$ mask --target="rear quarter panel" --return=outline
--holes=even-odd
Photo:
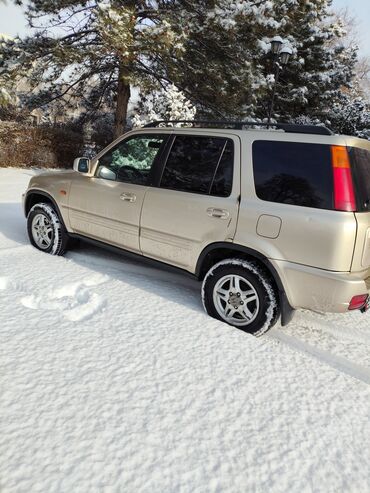
[[[271,259],[282,260],[332,271],[350,272],[356,238],[357,224],[353,213],[334,211],[269,202],[259,199],[256,194],[254,182],[252,152],[252,143],[257,140],[273,140],[291,142],[313,143],[335,145],[346,145],[345,138],[337,136],[318,136],[282,133],[278,132],[246,132],[242,142],[244,160],[241,172],[241,202],[235,242],[253,248]],[[277,237],[269,238],[257,233],[257,225],[261,215],[273,216],[281,220],[280,232]]]
[[[353,259],[352,268],[350,269],[354,272],[367,271],[370,267],[370,213],[356,213],[357,229],[357,236]]]
[[[364,276],[369,276],[370,260],[370,212],[360,212],[355,214],[357,226],[357,233],[351,270],[353,272],[362,272]],[[346,143],[348,147],[356,147],[364,149],[370,152],[370,142],[366,140],[347,136],[346,139]]]

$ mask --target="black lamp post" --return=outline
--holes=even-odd
[[[283,44],[283,40],[280,36],[276,36],[270,41],[271,47],[271,51],[274,56],[274,57],[278,56],[282,48]]]
[[[292,50],[290,47],[286,46],[283,47],[283,39],[279,36],[275,36],[271,41],[271,52],[273,55],[275,70],[274,80],[274,84],[270,107],[268,117],[267,129],[270,127],[273,111],[275,97],[276,93],[277,85],[280,73],[282,66],[287,65],[292,54]]]

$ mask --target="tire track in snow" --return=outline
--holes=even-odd
[[[344,317],[341,320],[337,319],[334,323],[332,318],[330,321],[326,315],[321,313],[315,314],[314,312],[302,311],[298,311],[294,318],[293,322],[299,324],[310,332],[310,329],[318,329],[332,335],[334,337],[341,340],[342,342],[347,341],[358,343],[363,345],[370,346],[370,341],[368,328],[364,332],[364,326],[369,327],[370,325],[366,323],[370,314],[360,314],[360,319],[351,318],[350,321],[344,314],[335,314],[338,316],[342,315]],[[323,319],[323,314],[326,318]]]
[[[318,360],[319,362],[327,365],[338,371],[363,382],[370,385],[370,370],[360,366],[342,357],[329,352],[310,345],[303,341],[290,335],[286,334],[281,330],[274,328],[268,332],[265,336],[266,337],[284,344],[295,350],[307,355]]]

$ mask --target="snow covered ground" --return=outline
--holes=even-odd
[[[90,246],[70,251],[65,258],[52,257],[37,251],[28,244],[20,198],[33,170],[0,169],[0,488],[2,492],[274,492],[370,492],[370,314],[326,315],[300,311],[292,324],[284,328],[277,327],[267,335],[257,339],[207,317],[201,306],[199,284],[186,277],[150,267]]]

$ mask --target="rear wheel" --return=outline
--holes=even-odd
[[[202,298],[205,309],[210,316],[223,321],[244,331],[256,335],[262,335],[276,323],[279,313],[277,298],[273,284],[258,265],[241,259],[228,259],[220,262],[210,269],[203,282],[202,291]]]
[[[53,255],[63,255],[67,247],[68,239],[68,235],[63,224],[62,224],[56,211],[52,205],[48,203],[38,203],[32,207],[27,217],[27,226],[28,234],[31,244],[40,250]]]

